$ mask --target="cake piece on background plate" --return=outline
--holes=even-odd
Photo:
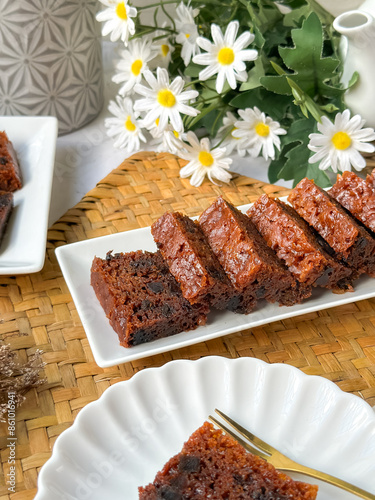
[[[5,233],[5,232],[11,213],[13,209],[13,194],[9,192],[0,191],[0,245]]]
[[[0,132],[0,190],[12,192],[22,187],[22,177],[16,153],[12,144],[5,132]]]

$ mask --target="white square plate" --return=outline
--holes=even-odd
[[[14,207],[0,249],[0,275],[11,275],[38,272],[43,267],[46,249],[46,240],[51,193],[54,165],[58,123],[56,117],[25,117],[0,117],[0,131],[5,131],[15,149],[20,165],[23,181],[23,187],[14,193]]]
[[[119,252],[127,252],[139,250],[157,251],[149,227],[97,238],[59,247],[56,251],[58,260],[85,330],[97,364],[102,367],[108,367],[205,341],[225,335],[291,317],[368,298],[375,296],[375,280],[365,276],[354,282],[355,291],[337,295],[326,289],[314,289],[313,295],[302,303],[289,307],[259,301],[256,309],[248,315],[238,314],[228,311],[213,311],[208,317],[207,324],[192,331],[181,333],[129,348],[120,346],[117,335],[112,328],[101,307],[90,284],[90,270],[94,256],[104,258],[108,251]],[[240,209],[245,212],[251,205],[244,205]]]

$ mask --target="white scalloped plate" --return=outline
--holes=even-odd
[[[342,392],[335,384],[321,377],[309,376],[289,365],[271,364],[252,358],[227,359],[221,357],[209,356],[196,361],[181,360],[169,362],[160,368],[152,368],[141,371],[127,381],[118,383],[106,390],[99,400],[88,405],[80,412],[73,425],[58,438],[54,446],[52,457],[41,470],[38,483],[39,487],[35,500],[137,500],[137,486],[148,484],[169,458],[178,452],[190,434],[206,420],[215,407],[221,409],[240,423],[293,459],[341,478],[375,494],[375,414],[369,405],[356,396]],[[318,500],[350,499],[355,497],[324,483],[319,483]],[[293,477],[315,483],[311,478],[294,475]]]
[[[354,283],[355,291],[342,294],[335,294],[328,290],[315,288],[311,297],[302,303],[288,307],[259,301],[255,310],[249,314],[238,314],[228,311],[212,311],[208,317],[207,324],[196,329],[128,348],[122,347],[119,343],[118,337],[112,328],[90,284],[90,270],[94,256],[104,257],[108,251],[121,252],[128,252],[141,249],[153,252],[157,250],[149,227],[146,227],[91,239],[58,247],[56,253],[62,272],[72,296],[92,350],[96,363],[102,367],[108,367],[198,343],[232,333],[292,317],[369,298],[375,296],[375,280],[367,276],[362,277]],[[245,212],[251,205],[238,207]]]

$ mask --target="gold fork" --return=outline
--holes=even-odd
[[[242,436],[248,440],[246,441],[240,437],[230,429],[212,416],[208,418],[225,432],[231,436],[247,450],[256,455],[264,459],[276,468],[284,471],[297,472],[302,473],[341,488],[366,500],[375,500],[375,495],[368,492],[358,487],[340,479],[330,475],[299,464],[290,459],[243,427],[219,410],[215,409],[215,412],[227,423]]]

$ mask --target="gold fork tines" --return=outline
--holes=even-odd
[[[347,482],[333,476],[305,466],[297,463],[287,457],[270,445],[256,436],[219,410],[215,409],[215,412],[228,424],[233,428],[236,432],[222,423],[213,416],[209,416],[209,419],[225,432],[231,436],[247,450],[256,455],[264,459],[271,464],[277,469],[285,471],[302,473],[309,476],[331,484],[358,496],[366,500],[375,500],[375,495]]]

